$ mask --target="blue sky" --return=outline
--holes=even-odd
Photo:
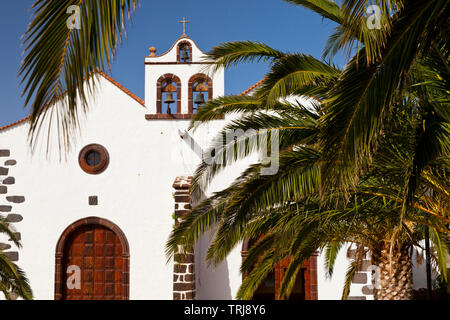
[[[127,37],[119,49],[112,67],[112,76],[131,91],[144,99],[144,58],[148,53],[148,47],[155,46],[160,54],[169,49],[173,43],[182,34],[182,25],[176,22],[184,17],[192,21],[187,27],[187,33],[204,52],[223,42],[242,40],[260,41],[280,50],[291,52],[303,52],[320,58],[325,43],[334,26],[332,22],[322,19],[319,15],[301,7],[292,5],[282,0],[230,0],[226,1],[208,0],[173,0],[169,1],[141,0],[141,5],[134,17],[133,24],[129,26]],[[21,37],[29,22],[33,0],[14,0],[3,3],[0,13],[0,37],[2,45],[0,52],[0,127],[25,117],[28,110],[23,108],[18,72],[22,58]],[[225,94],[235,94],[243,91],[263,77],[268,67],[265,63],[240,65],[226,71]],[[345,60],[341,57],[337,57],[334,62],[341,66]]]

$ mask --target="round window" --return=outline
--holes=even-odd
[[[99,152],[95,151],[90,151],[86,156],[86,161],[88,165],[92,167],[97,166],[100,162],[100,158],[101,156]]]
[[[107,167],[109,163],[109,155],[107,151],[103,146],[96,144],[92,144],[87,146],[82,149],[79,155],[79,164],[83,171],[90,174],[99,174],[103,172]]]

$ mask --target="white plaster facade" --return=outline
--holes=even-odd
[[[145,64],[145,106],[132,97],[105,77],[101,77],[95,95],[90,98],[88,111],[81,121],[80,135],[73,143],[66,160],[60,161],[55,147],[47,158],[43,149],[31,155],[27,140],[28,123],[24,121],[0,131],[0,149],[10,149],[10,158],[17,160],[17,164],[11,167],[8,176],[15,176],[15,184],[8,186],[8,195],[23,195],[27,200],[22,204],[13,204],[12,212],[23,215],[23,221],[14,225],[21,234],[23,247],[19,252],[19,264],[27,273],[36,299],[54,299],[55,247],[64,229],[78,219],[94,216],[108,219],[120,227],[126,236],[130,247],[130,299],[172,299],[173,285],[173,263],[166,263],[165,245],[173,224],[174,201],[172,183],[177,176],[192,174],[200,160],[180,136],[191,120],[146,120],[144,115],[156,113],[156,81],[163,74],[172,73],[178,76],[182,83],[182,113],[187,113],[187,82],[194,73],[205,72],[205,64]],[[205,252],[210,238],[205,235],[196,247],[196,287],[198,299],[234,299],[242,278],[239,269],[241,261],[240,246],[216,269],[208,269],[204,261]],[[110,157],[109,167],[101,175],[88,175],[78,165],[78,156],[81,149],[90,143],[99,143],[108,150]],[[319,255],[318,264],[319,299],[339,299],[348,262],[342,250],[333,280],[326,279],[323,267],[323,257]],[[192,43],[193,62],[200,62],[203,53],[190,38],[179,38],[166,54],[155,57],[146,57],[145,62],[176,62],[176,49],[178,41],[188,41]],[[225,124],[226,119],[215,121],[190,135],[204,149],[210,136]],[[209,191],[218,190],[224,187],[248,165],[251,159],[226,171],[217,178]],[[214,97],[224,95],[224,71],[220,70],[211,75],[214,87]],[[94,195],[98,196],[98,206],[88,206],[88,197]],[[0,205],[6,204],[5,195],[0,195]],[[0,158],[0,167],[3,163],[6,158]],[[0,182],[8,177],[0,175]],[[353,291],[351,295],[362,295]]]

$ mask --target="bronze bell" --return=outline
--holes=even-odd
[[[201,105],[199,104],[204,104],[205,102],[204,94],[201,92],[199,93],[198,93],[194,102],[196,103],[194,104]]]
[[[167,93],[164,102],[168,104],[174,103],[175,101],[173,97],[173,94],[171,93]]]
[[[188,50],[183,50],[182,57],[182,58],[185,63],[188,59],[189,61],[189,55],[187,51]]]

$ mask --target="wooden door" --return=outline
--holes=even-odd
[[[317,287],[317,259],[316,255],[312,255],[308,260],[304,262],[297,274],[296,278],[289,300],[318,300]],[[270,272],[254,293],[253,300],[273,300],[277,297],[286,271],[293,258],[285,258],[277,264],[272,272]],[[241,254],[243,259],[245,258],[249,249],[256,243],[256,239],[249,239],[243,243]],[[248,271],[243,274],[243,281],[248,275]],[[262,235],[259,240],[263,238]]]
[[[63,263],[63,291],[62,298],[66,300],[120,300],[125,298],[123,295],[123,272],[124,260],[122,256],[122,246],[119,238],[112,230],[100,225],[83,225],[71,233],[64,246]],[[79,266],[80,286],[75,287],[67,285],[67,279],[74,275],[66,271],[77,269]]]

